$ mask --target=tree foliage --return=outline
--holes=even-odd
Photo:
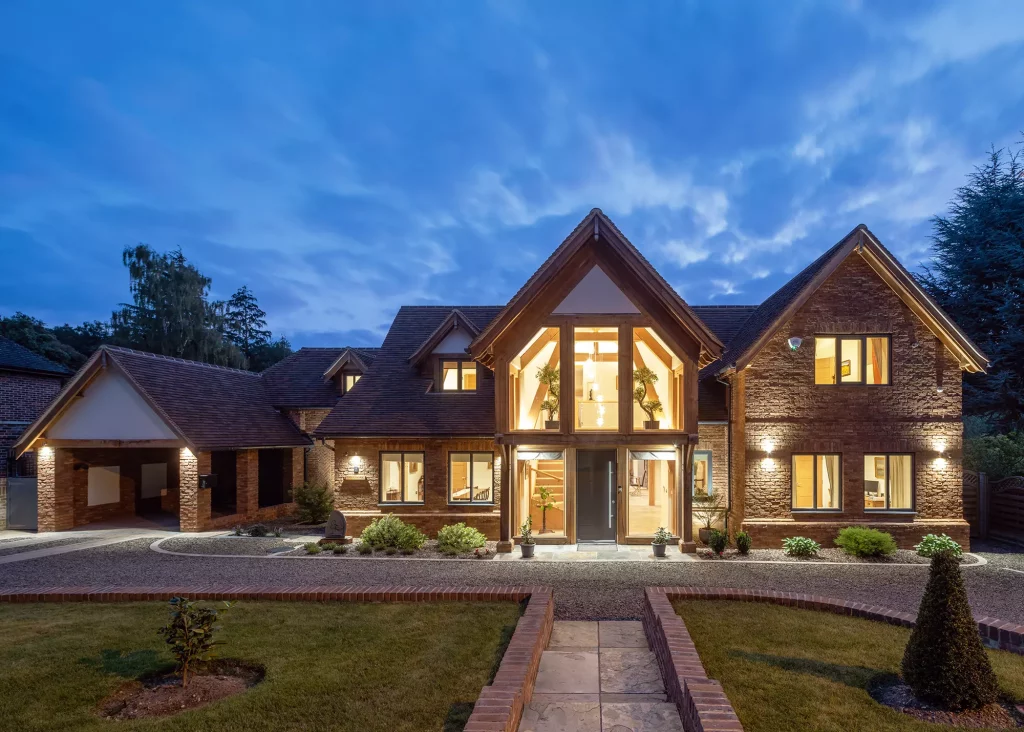
[[[56,363],[75,370],[84,363],[87,357],[76,349],[61,340],[40,320],[17,311],[12,317],[0,317],[0,335]]]
[[[988,375],[966,375],[964,382],[964,414],[987,416],[997,428],[1004,430],[1024,427],[1024,169],[1017,153],[993,149],[986,164],[978,167],[969,177],[967,184],[955,193],[948,216],[936,218],[933,223],[933,262],[922,278],[924,286],[941,307],[959,324],[992,361]]]

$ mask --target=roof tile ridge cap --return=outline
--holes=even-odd
[[[261,373],[238,368],[225,366],[160,354],[153,353],[125,347],[106,344],[104,344],[99,347],[113,353],[122,353],[188,365],[193,366],[198,366],[218,370],[237,373],[251,376],[260,377]]]

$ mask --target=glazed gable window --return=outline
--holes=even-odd
[[[852,335],[848,336],[819,336],[815,338],[815,384],[834,385],[854,384],[887,385],[891,383],[890,367],[891,361],[891,338],[886,335]]]
[[[841,456],[837,454],[793,454],[792,459],[792,510],[841,510]]]
[[[475,391],[477,386],[477,367],[475,362],[470,360],[442,360],[440,364],[440,376],[439,381],[440,391]]]

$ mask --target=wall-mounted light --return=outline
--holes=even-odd
[[[942,454],[946,452],[947,444],[945,439],[939,438],[935,440],[934,445],[936,452]]]
[[[767,457],[762,459],[761,463],[762,469],[766,472],[774,472],[776,467],[774,458]]]
[[[351,464],[354,475],[359,475],[361,470],[362,462],[361,456],[353,455],[350,460],[350,464]]]
[[[194,456],[190,449],[186,447],[181,449],[181,455],[183,458],[190,459],[194,457]]]
[[[789,347],[792,352],[798,350],[802,343],[802,338],[793,336],[789,338],[787,342]]]
[[[53,448],[48,445],[42,445],[39,450],[39,454],[41,457],[48,458],[53,455]]]
[[[934,443],[935,450],[940,454],[933,462],[933,466],[937,469],[942,470],[946,468],[948,463],[944,453],[946,452],[947,446],[945,439],[941,438],[937,438]]]
[[[944,388],[941,386],[937,386],[936,388],[936,392],[940,394],[941,394],[944,392]]]
[[[770,439],[765,439],[762,444],[762,447],[765,453],[770,456],[774,450],[775,446],[774,442]]]

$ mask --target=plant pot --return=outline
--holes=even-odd
[[[662,544],[652,543],[653,552],[655,557],[660,557],[662,558],[666,556],[666,552],[667,544]]]
[[[536,544],[520,544],[521,553],[523,559],[533,558]]]
[[[545,424],[545,430],[552,430],[556,431],[560,429],[560,420],[546,420],[544,424]]]
[[[700,528],[698,533],[700,541],[705,545],[708,545],[710,538],[712,529],[708,528]]]
[[[660,420],[645,420],[643,423],[643,430],[656,430],[660,429]]]

